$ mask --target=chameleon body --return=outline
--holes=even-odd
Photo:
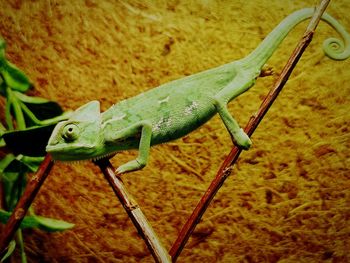
[[[133,149],[139,149],[138,158],[120,166],[116,172],[121,173],[141,169],[147,164],[150,148],[153,145],[179,138],[194,130],[206,122],[218,112],[235,144],[247,150],[251,145],[251,141],[228,111],[227,103],[253,86],[263,66],[289,32],[300,22],[311,17],[314,11],[311,7],[294,12],[284,19],[263,41],[254,51],[245,58],[211,69],[167,83],[131,98],[119,102],[104,112],[100,113],[99,101],[90,102],[76,110],[68,120],[57,124],[52,134],[46,149],[56,160],[70,161],[101,158],[122,150]],[[325,53],[331,58],[339,60],[346,59],[350,54],[350,36],[340,24],[328,14],[324,14],[322,18],[336,29],[343,36],[345,44],[337,39],[325,40],[328,42],[324,46]],[[336,52],[328,47],[340,44],[343,50]]]

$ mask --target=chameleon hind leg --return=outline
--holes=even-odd
[[[255,81],[254,80],[247,81],[243,85],[239,82],[234,82],[227,86],[217,94],[214,98],[214,105],[217,111],[230,134],[234,144],[246,150],[249,149],[252,143],[249,137],[239,125],[237,121],[231,115],[227,108],[227,103],[232,99],[243,93],[253,85]]]
[[[230,134],[235,145],[236,145],[246,150],[249,149],[252,143],[249,137],[243,130],[229,112],[225,103],[218,101],[220,100],[215,100],[214,106],[215,105],[217,111]]]
[[[124,129],[119,132],[115,134],[110,138],[106,138],[106,141],[111,142],[121,140],[124,138],[133,137],[140,133],[140,129],[141,130],[139,146],[139,152],[137,158],[126,163],[118,167],[115,171],[119,174],[139,170],[146,166],[149,156],[151,142],[152,134],[152,127],[150,123],[146,121],[143,121]],[[111,135],[114,131],[110,131]]]

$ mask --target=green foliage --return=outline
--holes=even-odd
[[[16,90],[22,92],[26,92],[32,85],[29,81],[29,80],[24,73],[19,70],[16,66],[11,63],[7,61],[5,57],[4,57],[0,59],[0,69],[2,77],[5,82],[7,86],[11,87],[11,89]]]
[[[5,262],[5,260],[9,258],[14,251],[16,247],[16,241],[14,240],[12,240],[9,245],[7,249],[7,251],[5,255],[4,255],[2,259],[0,259],[0,262]]]
[[[12,154],[7,154],[0,162],[0,167],[1,181],[3,185],[4,190],[6,207],[9,211],[13,210],[26,185],[26,174],[30,172],[35,172],[42,161],[44,157],[32,157],[20,155],[16,156]]]
[[[45,231],[49,232],[53,232],[65,230],[74,227],[74,224],[73,224],[60,220],[49,218],[44,217],[36,215],[31,215],[33,216],[25,216],[20,226],[21,229],[30,228],[38,228]],[[5,211],[1,209],[0,210],[0,222],[2,223],[6,223],[9,218],[11,214],[11,212]]]
[[[46,125],[27,128],[23,130],[14,130],[4,133],[2,137],[8,148],[10,148],[12,152],[16,154],[20,154],[32,156],[41,156],[45,155],[45,147],[52,131],[55,125],[56,124],[49,124],[51,125]],[[33,147],[33,142],[35,142],[35,147]]]
[[[28,95],[22,94],[32,88],[33,86],[27,76],[19,69],[7,60],[5,54],[6,43],[0,36],[0,94],[6,98],[5,113],[5,119],[6,125],[0,124],[0,147],[6,147],[8,154],[0,160],[0,181],[4,190],[4,207],[0,211],[0,223],[6,223],[23,192],[26,186],[27,180],[27,174],[36,172],[45,155],[45,148],[53,129],[57,122],[67,119],[69,113],[64,113],[60,106],[56,103],[43,98],[27,96]],[[17,233],[16,240],[12,240],[5,255],[0,261],[2,262],[11,255],[18,243],[21,253],[21,258],[22,262],[26,262],[22,234],[22,228],[37,228],[48,232],[61,231],[72,228],[74,225],[66,222],[50,218],[35,215],[32,209],[30,209],[29,215],[25,216]]]

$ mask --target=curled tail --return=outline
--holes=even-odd
[[[248,66],[253,66],[260,70],[266,62],[272,55],[279,45],[292,29],[301,22],[312,17],[314,10],[313,8],[306,8],[297,11],[291,14],[282,21],[263,41],[255,50],[242,60],[242,63]],[[331,58],[337,60],[346,60],[350,55],[350,35],[338,21],[326,13],[324,13],[321,19],[325,21],[330,25],[342,36],[342,40],[335,38],[330,38],[324,41],[323,45],[323,49],[326,55]]]

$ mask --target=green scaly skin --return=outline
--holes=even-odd
[[[283,20],[264,40],[253,52],[243,59],[236,61],[177,80],[170,82],[126,100],[120,102],[101,114],[98,101],[92,101],[76,110],[68,121],[60,122],[55,128],[46,149],[57,160],[70,161],[101,158],[122,150],[131,149],[139,149],[138,158],[122,165],[116,171],[121,173],[142,169],[147,163],[151,146],[179,138],[194,130],[206,122],[218,112],[235,144],[247,150],[251,145],[251,141],[228,111],[227,103],[253,86],[263,66],[286,36],[298,23],[311,17],[314,11],[311,7],[293,13]],[[327,13],[321,17],[334,28],[344,38],[344,42],[334,38],[326,40],[324,44],[324,52],[333,59],[342,60],[350,56],[350,36],[340,24]],[[341,48],[338,50],[334,50],[335,45]]]

